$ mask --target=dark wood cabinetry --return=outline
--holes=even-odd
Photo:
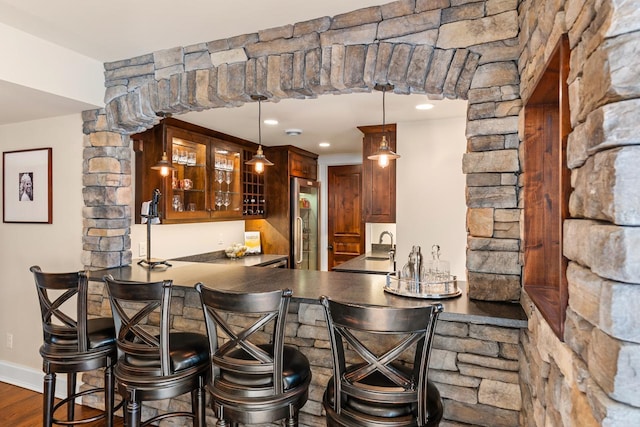
[[[246,157],[250,158],[258,146],[248,141],[171,118],[165,118],[160,124],[145,132],[133,136],[136,159],[136,184],[135,205],[138,209],[144,201],[150,200],[154,188],[160,189],[162,196],[159,208],[159,215],[163,223],[179,223],[237,219],[247,216],[264,216],[266,203],[264,177],[257,177],[251,168],[244,164]],[[151,170],[161,157],[164,151],[175,170],[164,178],[157,170]],[[141,216],[136,212],[136,223],[140,222]]]
[[[392,124],[383,126],[361,126],[357,128],[364,133],[363,142],[363,166],[362,170],[363,192],[363,221],[370,223],[396,223],[396,162],[392,160],[386,168],[380,167],[377,162],[368,159],[367,157],[372,154],[379,148],[381,139],[385,135],[391,149],[396,151],[396,124]]]
[[[317,180],[317,155],[309,156],[310,153],[303,154],[299,152],[289,150],[289,172],[290,176],[303,178],[313,180]]]

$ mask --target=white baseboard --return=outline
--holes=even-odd
[[[43,383],[44,373],[40,370],[36,370],[32,368],[2,360],[0,360],[0,381],[41,393],[43,392]],[[66,397],[66,390],[67,384],[66,375],[56,375],[56,397],[61,398]]]

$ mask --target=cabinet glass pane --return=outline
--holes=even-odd
[[[207,203],[207,145],[182,138],[172,137],[170,141],[171,156],[172,163],[176,170],[172,172],[170,185],[171,190],[168,196],[167,218],[197,218],[209,215]]]
[[[213,209],[214,217],[233,217],[241,215],[242,201],[241,160],[241,150],[238,148],[232,148],[227,145],[215,145],[213,151],[213,173],[212,177],[213,181]]]

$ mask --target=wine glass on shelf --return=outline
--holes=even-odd
[[[223,204],[223,198],[222,193],[218,192],[215,197],[215,204],[217,207],[219,211],[220,209],[220,208]]]
[[[231,190],[230,189],[230,184],[232,181],[232,170],[226,170],[225,173],[225,181],[227,184],[227,191]]]
[[[216,180],[218,183],[220,187],[220,191],[222,189],[221,187],[222,181],[223,183],[225,178],[224,175],[224,171],[222,170],[216,170]]]
[[[226,210],[231,203],[231,196],[229,192],[225,192],[224,195],[223,203],[225,207]]]

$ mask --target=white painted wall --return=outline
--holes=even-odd
[[[225,221],[221,222],[184,224],[151,225],[151,256],[154,258],[167,259],[222,250],[234,243],[244,243],[244,221]],[[147,233],[147,225],[133,224],[131,230],[132,253],[134,258],[146,258],[146,251],[140,257],[139,242],[146,243]]]
[[[16,374],[18,367],[31,368],[33,372],[41,371],[42,362],[38,350],[42,342],[42,331],[39,308],[32,274],[28,270],[31,265],[38,264],[46,271],[75,271],[83,268],[81,259],[82,245],[82,153],[83,141],[81,116],[73,115],[10,125],[0,126],[0,148],[2,152],[35,148],[52,147],[53,224],[41,224],[0,223],[0,271],[2,275],[0,282],[0,379]],[[13,349],[6,348],[6,333],[13,334]],[[30,381],[20,377],[16,382]],[[4,178],[0,177],[2,186]]]
[[[441,259],[450,261],[451,273],[466,281],[466,221],[465,176],[462,172],[462,156],[466,150],[465,117],[406,123],[397,123],[397,152],[402,156],[397,162],[397,246],[396,257],[399,269],[404,264],[413,245],[420,245],[425,259],[431,259],[431,245],[438,244],[441,248]]]
[[[16,29],[0,23],[0,58],[0,81],[4,81],[93,105],[100,107],[104,105],[104,68],[101,62]]]

